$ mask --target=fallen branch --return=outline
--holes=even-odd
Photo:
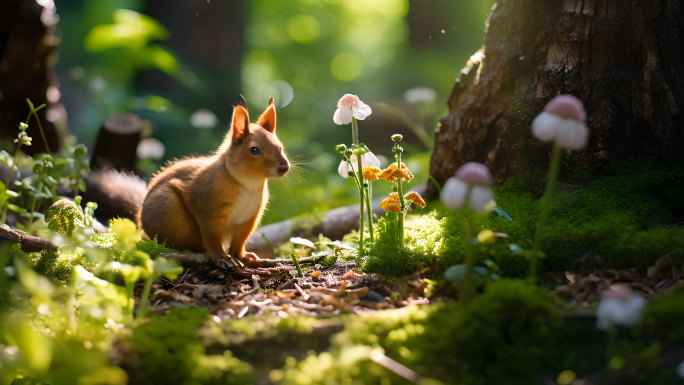
[[[333,240],[340,239],[352,229],[358,229],[359,223],[359,209],[357,204],[333,209],[325,213],[325,217],[318,221],[288,220],[262,226],[256,229],[247,242],[246,249],[262,256],[275,256],[272,246],[284,243],[294,236],[306,237],[321,234]],[[381,216],[386,212],[380,207],[381,197],[372,201],[374,215]],[[423,195],[425,190],[425,186],[419,186],[413,189]]]
[[[376,350],[372,352],[370,357],[373,362],[384,368],[409,381],[415,383],[420,383],[426,379],[411,369],[392,359],[379,351]]]
[[[38,252],[44,250],[56,250],[57,246],[50,241],[40,237],[32,235],[23,231],[16,229],[12,229],[5,225],[0,227],[0,238],[8,240],[12,242],[19,243],[23,252]]]

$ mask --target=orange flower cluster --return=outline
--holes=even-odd
[[[379,176],[382,171],[379,168],[371,166],[366,166],[368,167],[363,167],[362,172],[364,179],[370,182],[375,181],[379,179]]]
[[[410,191],[410,192],[404,195],[404,199],[412,202],[422,207],[426,207],[426,203],[423,199],[418,193],[414,191]]]
[[[398,193],[394,192],[389,194],[389,196],[382,201],[381,201],[380,205],[385,211],[397,213],[401,213],[401,208]]]
[[[390,182],[396,182],[397,178],[401,178],[407,181],[411,181],[414,177],[411,172],[403,162],[401,164],[401,168],[397,167],[397,164],[393,162],[384,170],[378,175],[379,179],[384,179]]]
[[[379,204],[385,211],[397,213],[401,213],[401,207],[398,193],[394,192],[389,194],[390,195]],[[409,193],[405,194],[403,198],[407,201],[412,202],[422,207],[426,207],[426,204],[422,197],[415,191],[410,191]]]

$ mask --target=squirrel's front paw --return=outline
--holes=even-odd
[[[227,258],[216,259],[215,264],[221,269],[230,271],[244,268],[244,264],[239,260],[236,258],[231,257],[227,257]]]
[[[257,267],[259,266],[259,261],[261,260],[255,253],[251,252],[245,252],[240,258],[241,261],[248,266]]]

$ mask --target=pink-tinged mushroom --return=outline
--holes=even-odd
[[[532,132],[534,136],[541,140],[546,142],[553,141],[561,147],[570,150],[579,150],[586,146],[588,138],[588,129],[585,122],[586,118],[586,113],[581,101],[573,95],[558,95],[545,106],[544,111],[537,116],[532,123]]]
[[[481,163],[473,162],[468,162],[460,167],[454,176],[448,179],[442,190],[441,199],[445,206],[453,210],[461,208],[468,200],[471,211],[480,212],[490,212],[495,206],[494,195],[491,187],[492,181],[491,175],[487,167]]]

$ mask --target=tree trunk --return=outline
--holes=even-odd
[[[183,65],[196,76],[200,86],[195,86],[189,91],[174,82],[169,82],[165,75],[156,71],[147,71],[140,74],[138,84],[141,88],[167,95],[172,95],[173,100],[191,109],[206,108],[211,110],[221,117],[226,117],[231,106],[239,102],[241,91],[241,68],[244,48],[245,28],[247,17],[246,4],[244,0],[217,1],[197,0],[175,2],[170,6],[168,0],[146,0],[145,13],[158,20],[172,32],[170,38],[164,44],[178,55]]]
[[[16,137],[19,123],[25,121],[29,111],[26,99],[29,98],[36,107],[46,102],[46,107],[38,111],[49,149],[56,153],[60,148],[63,138],[66,134],[66,112],[61,102],[57,79],[53,71],[59,40],[53,33],[58,20],[52,0],[41,5],[34,0],[4,0],[0,4],[0,134],[5,137]],[[31,146],[21,149],[30,154],[47,151],[38,130],[38,126],[32,118],[27,132],[33,139]]]
[[[486,163],[497,182],[523,171],[546,172],[551,145],[537,141],[531,134],[529,127],[532,120],[555,95],[569,93],[581,99],[585,106],[590,136],[587,148],[564,156],[565,170],[585,169],[595,172],[609,172],[636,161],[657,160],[673,165],[684,165],[684,121],[681,110],[684,102],[684,7],[680,0],[567,0],[563,1],[501,0],[495,4],[489,19],[483,48],[474,55],[462,71],[448,100],[450,114],[442,119],[437,129],[430,173],[441,184],[464,163],[471,160]],[[435,183],[428,184],[428,197],[437,195]]]

